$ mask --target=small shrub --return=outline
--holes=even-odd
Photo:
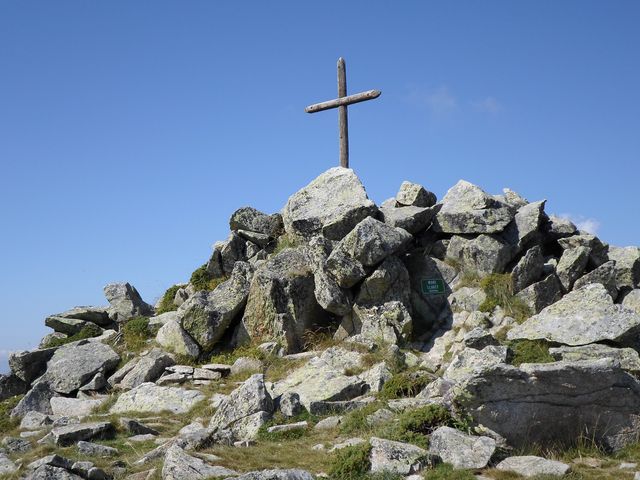
[[[480,285],[486,295],[486,299],[482,303],[479,308],[480,311],[490,313],[498,306],[502,307],[507,315],[513,318],[519,323],[521,323],[533,314],[527,304],[521,299],[514,294],[513,285],[511,274],[491,274],[481,280]]]
[[[165,292],[160,302],[159,306],[156,310],[156,314],[160,314],[168,312],[177,310],[177,306],[173,303],[177,292],[181,287],[180,285],[173,285]]]
[[[426,471],[424,475],[424,480],[474,480],[476,477],[471,471],[454,469],[452,465],[444,463],[446,464],[439,464],[434,468]]]
[[[288,248],[294,248],[300,245],[299,240],[287,234],[285,234],[278,237],[276,245],[272,253],[274,256]]]
[[[303,350],[308,351],[314,351],[325,350],[340,343],[333,338],[333,332],[326,328],[321,328],[314,330],[307,330],[302,334]]]
[[[550,363],[556,360],[550,355],[549,350],[550,344],[543,340],[530,340],[524,339],[510,342],[508,344],[513,353],[513,358],[510,360],[513,365],[518,366],[524,363]]]
[[[90,338],[96,337],[102,334],[102,329],[96,325],[92,323],[88,323],[82,327],[80,331],[73,335],[69,336],[65,338],[50,338],[44,346],[45,348],[54,347],[58,347],[72,342]]]
[[[373,429],[367,422],[367,417],[384,406],[383,402],[374,401],[361,408],[351,411],[344,416],[339,427],[341,433],[346,434],[353,434],[367,432],[371,431]]]
[[[0,435],[6,434],[18,426],[19,422],[19,418],[11,418],[10,415],[11,412],[23,397],[22,395],[18,396],[15,396],[0,402]]]
[[[411,371],[406,371],[393,375],[383,386],[378,396],[382,399],[391,399],[415,396],[430,382],[430,378],[429,378],[421,372]]]
[[[328,474],[331,479],[340,480],[360,480],[366,478],[368,472],[371,466],[370,459],[371,445],[366,443],[349,447],[343,448],[334,452]]]
[[[382,429],[378,434],[383,437],[392,440],[414,444],[427,449],[429,445],[429,435],[437,428],[443,426],[448,426],[454,428],[458,427],[458,422],[444,406],[434,404],[403,412],[396,423],[391,424]]]
[[[207,269],[207,265],[205,264],[200,267],[193,272],[190,278],[189,283],[193,286],[196,291],[209,291],[213,290],[220,284],[228,278],[226,276],[218,277],[214,277]]]
[[[145,317],[134,317],[129,320],[121,327],[123,334],[123,339],[127,349],[131,351],[137,351],[143,349],[147,343],[147,339],[151,336],[151,332],[149,328],[149,319]]]

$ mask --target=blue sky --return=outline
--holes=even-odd
[[[115,0],[107,2],[1,0],[0,5],[0,207],[3,228],[0,237],[0,371],[8,351],[34,347],[45,332],[44,316],[81,304],[105,304],[101,288],[111,281],[130,281],[151,302],[170,285],[184,280],[207,259],[214,241],[226,238],[230,213],[247,204],[267,212],[279,211],[292,193],[338,161],[336,111],[305,115],[304,106],[336,96],[336,58],[346,57],[349,93],[376,88],[384,92],[378,100],[350,107],[351,164],[377,203],[393,195],[403,180],[417,181],[441,196],[461,177],[495,194],[508,186],[532,200],[548,198],[547,211],[573,216],[613,245],[640,244],[637,198],[640,169],[640,28],[640,2],[622,1],[294,2],[131,1]]]

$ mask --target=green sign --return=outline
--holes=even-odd
[[[430,295],[441,294],[445,294],[445,285],[443,279],[422,279],[421,284],[422,293]]]

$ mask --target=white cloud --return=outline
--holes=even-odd
[[[487,113],[491,114],[495,114],[500,112],[504,109],[500,102],[496,98],[492,96],[488,96],[488,97],[471,103],[474,109],[478,111]]]
[[[562,218],[567,219],[574,223],[579,230],[583,230],[596,236],[601,225],[599,221],[593,218],[588,218],[584,216],[580,215],[576,215],[566,213],[559,215]]]
[[[408,95],[408,101],[415,105],[427,107],[432,114],[440,116],[449,115],[458,109],[458,102],[456,98],[446,86],[442,86],[435,89],[423,88],[412,88]]]

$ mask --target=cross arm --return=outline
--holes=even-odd
[[[343,97],[332,100],[311,105],[305,108],[305,112],[309,113],[313,113],[342,106],[353,104],[377,98],[381,95],[381,91],[377,90],[370,90],[368,91]]]

